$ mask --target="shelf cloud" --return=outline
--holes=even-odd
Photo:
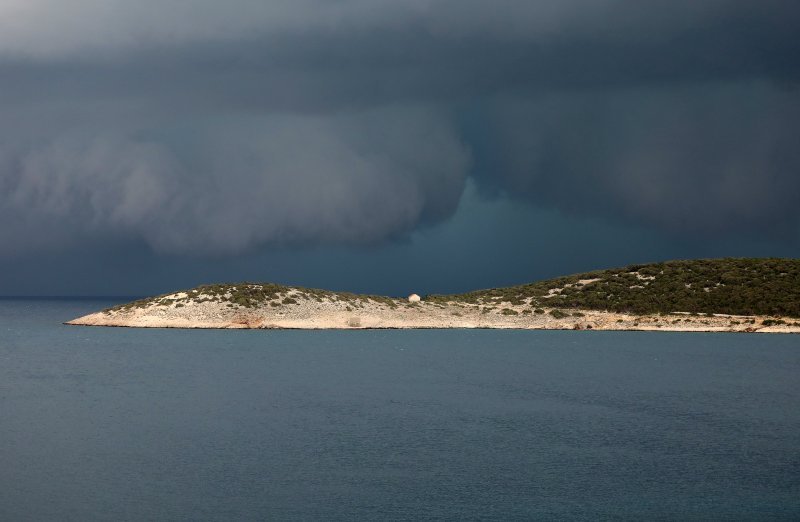
[[[0,240],[11,254],[89,238],[126,237],[164,253],[235,254],[270,244],[380,244],[448,219],[456,211],[467,180],[473,178],[484,193],[582,215],[636,223],[674,234],[777,234],[796,238],[800,224],[800,54],[800,8],[795,1],[501,0],[493,3],[476,0],[197,1],[7,0],[0,4]]]
[[[136,235],[161,252],[237,253],[262,243],[375,243],[450,215],[456,208],[464,183],[470,156],[449,125],[432,110],[404,107],[376,112],[327,116],[281,115],[252,119],[243,116],[227,121],[200,121],[169,136],[148,136],[109,128],[79,132],[67,132],[0,150],[4,174],[1,185],[4,210],[12,215],[32,214],[44,225],[48,221],[75,233],[88,230]],[[6,228],[6,240],[13,242],[16,230]]]

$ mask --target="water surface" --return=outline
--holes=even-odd
[[[800,516],[800,337],[784,335],[703,334],[652,332],[388,331],[329,332],[136,330],[61,326],[61,322],[111,304],[97,301],[0,300],[0,520],[513,519],[737,519],[792,520]]]

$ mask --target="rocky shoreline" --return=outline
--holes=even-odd
[[[666,314],[630,314],[591,310],[563,309],[508,302],[476,303],[453,301],[416,302],[400,299],[329,292],[311,293],[305,289],[285,287],[266,302],[241,304],[198,291],[179,292],[94,313],[66,322],[71,325],[148,328],[223,329],[435,329],[462,328],[569,330],[664,331],[701,332],[800,333],[800,320],[795,318],[768,316],[742,316],[719,314],[692,314],[677,312]]]

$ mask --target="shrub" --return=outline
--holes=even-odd
[[[749,316],[764,316],[800,318],[800,259],[726,259],[675,261],[638,265],[573,275],[511,287],[482,290],[451,296],[433,295],[426,297],[430,302],[481,305],[508,303],[517,306],[528,302],[536,315],[545,313],[539,306],[607,311],[643,315],[680,311],[696,315],[716,313]],[[390,298],[282,286],[270,283],[245,283],[204,285],[185,292],[196,302],[209,299],[220,302],[231,302],[243,307],[255,307],[276,300],[290,292],[301,292],[308,299],[338,301],[355,306],[368,300],[381,302],[393,308],[398,305]],[[164,306],[176,305],[174,292],[117,306],[108,310],[123,312],[160,304]],[[576,285],[580,279],[600,279],[594,283],[584,286]],[[560,288],[563,295],[553,298],[551,292]],[[636,273],[648,277],[647,281],[637,278]],[[283,304],[296,304],[293,299]]]

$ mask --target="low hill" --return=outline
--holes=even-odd
[[[642,314],[681,312],[744,315],[768,315],[800,317],[800,259],[726,258],[661,262],[583,273],[517,286],[476,291],[458,295],[430,295],[425,299],[436,302],[454,301],[476,303],[494,302],[527,303],[538,306],[609,311]]]
[[[419,302],[401,298],[356,294],[265,283],[245,283],[208,285],[127,303],[73,320],[67,324],[106,326],[187,328],[294,328],[298,329],[347,328],[481,328],[776,332],[800,332],[800,260],[778,259],[718,259],[711,260],[673,261],[583,273],[524,285],[451,295],[427,295]]]

